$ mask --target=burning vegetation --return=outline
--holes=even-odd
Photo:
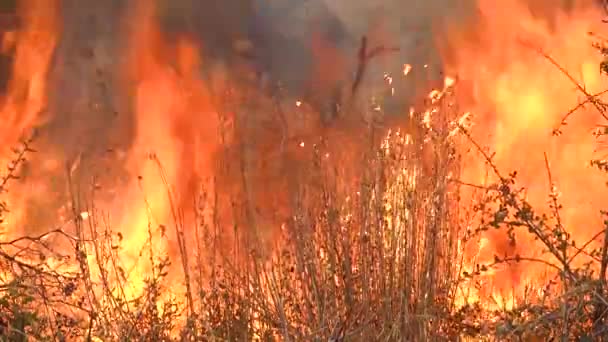
[[[374,20],[363,36],[343,40],[359,26],[342,22],[342,29],[310,31],[300,49],[309,53],[310,63],[281,62],[306,76],[282,86],[277,38],[266,34],[266,45],[246,35],[254,7],[245,1],[209,6],[204,26],[192,29],[198,1],[131,1],[129,6],[78,8],[72,0],[21,0],[10,4],[0,18],[2,28],[1,159],[7,168],[0,180],[0,334],[5,340],[169,341],[264,340],[327,341],[526,340],[608,340],[608,237],[606,135],[608,131],[606,7],[599,1],[471,1],[473,12],[435,24],[432,36],[442,72],[430,62],[402,59],[403,46],[391,41],[388,26]],[[97,45],[78,46],[91,38],[77,28],[96,20],[94,13],[112,7],[126,18],[97,31]],[[400,95],[404,83],[417,90]]]

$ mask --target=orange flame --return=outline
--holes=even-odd
[[[13,32],[4,32],[2,44],[2,52],[12,54],[12,66],[10,72],[6,91],[0,99],[0,113],[3,122],[0,132],[2,139],[2,146],[16,146],[19,140],[31,130],[44,123],[51,116],[46,112],[47,100],[47,75],[51,66],[52,59],[60,34],[59,10],[57,0],[25,0],[18,2],[17,14],[21,19],[23,25]],[[9,193],[7,200],[12,211],[7,218],[7,227],[10,233],[18,233],[22,230],[15,227],[21,219],[24,198],[17,193]],[[6,156],[0,160],[5,166],[11,158]]]
[[[605,176],[586,167],[596,151],[597,142],[590,132],[602,119],[591,105],[584,106],[575,113],[568,116],[569,111],[585,100],[582,89],[591,94],[604,90],[608,84],[597,69],[602,57],[592,45],[587,32],[599,32],[597,25],[601,23],[600,12],[590,6],[579,6],[567,11],[552,3],[550,8],[539,8],[545,17],[534,13],[524,1],[509,0],[505,1],[478,1],[481,23],[472,28],[474,32],[460,30],[461,35],[450,37],[444,56],[449,74],[458,75],[460,83],[470,86],[471,112],[475,114],[476,138],[484,146],[489,145],[496,154],[494,161],[504,175],[516,169],[519,173],[517,180],[527,188],[528,200],[537,207],[547,208],[548,195],[555,185],[563,195],[560,200],[564,207],[561,216],[566,229],[581,245],[601,229],[600,207],[607,199],[605,189],[597,186],[605,181]],[[494,255],[516,254],[536,257],[541,248],[526,231],[518,235],[518,244],[514,247],[507,242],[503,232],[491,232],[487,234],[488,243],[473,252],[478,263],[491,262]],[[538,281],[542,276],[543,267],[522,263],[491,275],[490,285],[501,291],[521,289],[526,283]],[[472,164],[465,171],[464,180],[473,183],[483,183],[483,171]],[[551,177],[555,184],[549,184],[548,173],[544,158],[545,152],[549,161]],[[563,133],[559,138],[551,135],[558,126]],[[567,125],[560,128],[560,123],[566,116]],[[489,137],[481,134],[491,132]]]
[[[599,75],[597,68],[602,58],[585,37],[589,31],[600,31],[593,25],[601,19],[592,7],[578,7],[569,11],[557,11],[549,18],[536,15],[520,0],[479,1],[481,23],[474,27],[475,36],[466,31],[450,38],[444,56],[448,74],[457,76],[458,83],[471,86],[467,118],[476,115],[477,131],[492,133],[491,137],[481,136],[476,137],[497,152],[495,161],[500,170],[521,170],[520,181],[528,187],[528,197],[532,203],[545,206],[548,192],[557,187],[563,195],[563,220],[570,233],[584,243],[600,229],[599,205],[605,203],[606,191],[596,186],[603,182],[605,176],[592,171],[580,172],[595,154],[596,142],[589,130],[599,119],[591,105],[568,117],[562,138],[554,138],[551,134],[570,110],[584,100],[575,83],[583,86],[584,91],[593,94],[605,89],[608,82]],[[215,174],[215,155],[219,148],[218,115],[207,85],[202,79],[202,68],[207,67],[200,59],[199,48],[189,39],[180,36],[174,43],[163,35],[155,17],[155,10],[150,1],[141,0],[137,3],[129,44],[130,53],[125,70],[133,89],[135,120],[135,138],[126,164],[134,179],[123,194],[122,202],[113,204],[112,212],[123,237],[125,263],[137,266],[130,280],[132,296],[141,294],[144,277],[151,271],[144,261],[138,260],[147,241],[157,251],[177,256],[177,230],[186,225],[193,225],[195,217],[183,216],[179,210],[189,213],[199,188],[205,185],[207,193],[216,190],[205,180]],[[2,43],[2,52],[15,43],[15,66],[0,108],[5,123],[0,133],[5,146],[14,144],[25,131],[43,122],[46,102],[46,77],[58,37],[59,27],[56,0],[27,0],[19,9],[25,20],[25,26]],[[319,36],[315,36],[312,45],[319,62],[311,81],[325,96],[344,80],[346,59]],[[538,245],[526,234],[520,234],[517,246],[510,246],[501,232],[489,232],[467,256],[476,263],[490,262],[495,254],[524,254],[538,250]],[[539,280],[544,270],[535,265],[519,264],[512,268],[490,273],[487,285],[478,295],[521,288],[528,282]],[[483,172],[473,164],[464,171],[465,180],[475,183],[483,182]],[[340,144],[345,160],[354,160],[355,150]],[[548,156],[552,177],[556,184],[548,184],[544,153]],[[315,143],[299,139],[296,143],[298,151],[310,148]],[[260,185],[262,196],[275,190],[274,183]],[[151,241],[149,231],[164,231],[163,238]],[[442,92],[437,90],[428,95],[433,103],[440,100]],[[306,105],[299,100],[295,103],[299,112],[304,112]],[[457,79],[446,78],[444,87],[452,87]],[[413,66],[404,63],[403,74],[408,76]],[[424,119],[428,125],[434,112],[426,111]],[[563,66],[568,73],[560,71],[553,61]]]
[[[135,262],[145,242],[149,240],[149,231],[168,230],[162,235],[168,237],[153,243],[153,248],[176,257],[174,227],[193,222],[181,222],[179,208],[190,208],[203,180],[211,175],[213,165],[212,161],[217,141],[217,116],[211,104],[207,89],[201,78],[201,64],[196,46],[187,39],[180,39],[174,45],[165,40],[154,19],[154,9],[145,1],[139,5],[130,46],[131,53],[127,69],[131,78],[135,83],[135,115],[136,135],[127,165],[136,179],[125,194],[123,206],[116,211],[121,212],[119,225],[124,237],[125,256]],[[142,278],[149,271],[144,268],[133,273]],[[138,279],[130,279],[135,288]],[[205,190],[211,191],[209,183]]]
[[[14,65],[8,87],[8,91],[2,102],[2,111],[5,123],[1,135],[4,140],[4,144],[14,144],[25,131],[41,123],[45,118],[44,114],[47,98],[46,79],[52,57],[59,37],[58,7],[56,1],[33,0],[19,2],[18,13],[23,19],[23,26],[16,34],[16,38],[12,33],[4,37],[15,42]]]

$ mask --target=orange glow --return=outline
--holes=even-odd
[[[58,6],[55,1],[38,0],[20,1],[18,11],[23,20],[23,27],[15,34],[9,34],[4,38],[15,42],[14,65],[8,87],[8,92],[2,102],[2,114],[5,122],[1,135],[3,139],[3,145],[10,145],[15,143],[25,131],[44,122],[45,117],[44,112],[46,106],[47,96],[46,79],[52,56],[59,37]]]
[[[135,294],[141,290],[141,281],[150,271],[145,260],[137,260],[148,239],[150,234],[157,236],[162,229],[161,238],[152,241],[152,247],[162,255],[167,253],[175,258],[179,257],[176,244],[175,227],[195,223],[191,221],[182,222],[180,209],[189,212],[202,181],[211,176],[212,160],[218,139],[215,135],[217,131],[217,118],[210,101],[207,89],[201,79],[201,64],[196,46],[187,39],[180,39],[174,44],[167,42],[157,26],[154,9],[147,1],[142,1],[137,9],[130,41],[130,58],[126,69],[135,87],[134,95],[136,126],[135,139],[127,162],[133,181],[115,211],[120,213],[118,226],[124,237],[123,248],[127,263],[137,263],[138,269],[133,272],[135,279],[130,279],[130,285],[134,288]],[[206,192],[211,192],[210,183],[206,185]]]
[[[371,110],[356,108],[369,100],[351,99],[352,69],[357,67],[357,56],[348,56],[320,35],[311,36],[314,59],[310,94],[296,94],[302,98],[275,99],[251,84],[230,84],[228,75],[241,74],[242,69],[219,72],[201,56],[205,47],[186,34],[171,36],[163,31],[152,0],[135,0],[126,42],[126,62],[119,66],[132,109],[133,129],[124,164],[129,176],[128,186],[118,189],[119,201],[94,204],[108,211],[111,230],[121,236],[119,256],[128,272],[126,296],[129,300],[144,293],[145,282],[155,270],[152,264],[167,255],[171,261],[166,297],[181,291],[185,276],[180,257],[195,257],[197,251],[199,221],[218,223],[212,230],[225,241],[255,235],[255,243],[235,248],[238,255],[281,256],[279,229],[300,211],[324,209],[333,222],[333,209],[320,201],[352,203],[365,210],[377,203],[377,193],[385,192],[384,212],[354,222],[378,221],[377,226],[394,228],[395,239],[409,239],[406,230],[417,224],[417,209],[407,208],[394,217],[384,213],[397,210],[390,199],[420,191],[420,207],[428,206],[436,195],[424,192],[423,185],[437,166],[427,162],[425,146],[412,154],[413,165],[374,176],[376,165],[364,159],[373,154],[369,144],[384,137],[365,135],[375,121]],[[588,31],[602,33],[600,13],[589,7],[544,12],[552,16],[533,14],[522,0],[478,0],[481,19],[470,27],[455,27],[441,44],[447,77],[423,98],[427,108],[402,113],[403,132],[383,130],[414,150],[425,144],[441,115],[443,100],[455,93],[461,115],[456,120],[462,127],[472,122],[473,138],[496,154],[493,160],[504,175],[518,170],[517,184],[527,187],[527,199],[537,207],[546,209],[550,191],[558,193],[565,209],[560,213],[563,223],[580,247],[601,229],[600,209],[606,202],[605,175],[587,166],[596,153],[597,141],[590,131],[603,120],[591,104],[568,116],[568,112],[586,99],[571,78],[592,95],[608,88],[608,77],[599,75],[598,66],[603,58],[593,46]],[[23,134],[46,121],[47,87],[46,78],[60,33],[58,0],[23,0],[19,9],[25,19],[23,28],[4,37],[0,51],[14,50],[15,60],[7,91],[0,104],[2,146],[14,146]],[[467,282],[455,298],[459,306],[470,300],[481,300],[486,308],[513,308],[524,289],[554,275],[541,263],[525,261],[485,272],[477,287]],[[475,265],[492,264],[497,256],[550,259],[527,231],[517,231],[517,245],[510,244],[503,230],[491,230],[464,244],[461,240],[456,253],[464,254],[465,272],[472,273]],[[467,155],[462,176],[464,183],[488,183],[482,157]],[[16,192],[8,194],[12,212],[8,224],[16,235],[24,199]],[[220,207],[204,208],[219,211],[218,218],[195,207],[202,191]],[[89,223],[97,218],[94,211],[81,211],[78,220]],[[426,245],[419,245],[414,261],[423,264]],[[389,165],[389,150],[396,148],[386,139],[381,146]],[[403,77],[417,74],[412,64],[403,64]],[[412,239],[424,241],[436,238],[423,230]],[[57,160],[48,160],[42,169],[59,169]],[[339,228],[346,237],[357,234],[345,224]],[[48,190],[34,181],[35,193],[44,194]],[[448,137],[455,137],[460,127],[454,123]],[[88,262],[97,263],[93,250],[89,248]],[[388,240],[377,245],[387,250],[392,248]],[[392,86],[393,77],[385,73],[383,80]],[[545,154],[554,184],[549,184]],[[320,260],[331,258],[319,248]],[[92,269],[93,278],[102,276],[98,269]],[[305,222],[315,229],[314,216]],[[220,170],[219,163],[236,164]],[[558,138],[552,133],[557,129],[563,132]],[[443,257],[447,264],[459,262]],[[309,163],[318,168],[309,172]],[[339,239],[320,235],[314,238]]]
[[[12,52],[12,67],[8,76],[7,89],[0,99],[0,114],[2,118],[2,125],[0,129],[1,146],[5,149],[17,146],[19,141],[31,133],[32,129],[43,124],[49,118],[49,114],[46,110],[47,102],[47,75],[51,66],[51,62],[60,34],[59,10],[57,0],[26,0],[18,2],[17,14],[22,18],[22,26],[16,31],[3,34],[2,49],[3,54]],[[21,228],[16,228],[20,222],[23,209],[23,198],[18,192],[8,193],[7,200],[12,212],[7,216],[6,223],[10,234],[17,234],[21,233]],[[3,165],[7,165],[12,156],[3,155],[0,161]]]
[[[591,104],[586,106],[568,117],[566,126],[560,127],[560,123],[567,113],[584,100],[584,96],[571,80],[552,63],[546,54],[561,66],[592,95],[608,87],[606,79],[599,74],[598,65],[603,58],[593,46],[588,32],[602,33],[600,12],[593,8],[580,6],[568,12],[557,10],[550,19],[547,8],[546,17],[533,15],[523,1],[503,1],[478,1],[482,22],[459,35],[452,35],[444,52],[448,74],[457,75],[460,81],[470,85],[470,110],[474,117],[476,139],[483,146],[489,146],[496,154],[494,161],[503,174],[518,170],[518,183],[527,187],[528,200],[538,208],[546,208],[551,187],[544,159],[546,152],[554,184],[562,195],[560,199],[565,209],[561,214],[565,226],[580,246],[602,229],[599,211],[608,198],[602,186],[606,176],[586,166],[593,157],[598,144],[590,131],[603,120]],[[526,232],[518,233],[517,246],[510,246],[503,232],[490,232],[486,234],[488,245],[468,254],[473,263],[490,263],[494,256],[516,255],[540,257],[541,246]],[[488,276],[489,286],[499,291],[520,291],[526,283],[542,279],[544,267],[533,263],[520,263]],[[471,160],[464,173],[464,181],[478,184],[484,181],[483,171],[477,168],[478,162]],[[564,133],[559,138],[551,135],[556,127]],[[552,19],[556,25],[549,25]]]

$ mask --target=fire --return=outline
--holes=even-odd
[[[197,191],[211,175],[213,154],[217,143],[217,116],[211,104],[207,88],[201,79],[201,63],[196,45],[184,38],[171,45],[163,36],[154,17],[154,8],[144,1],[136,12],[138,16],[133,28],[130,47],[130,58],[127,70],[135,87],[135,138],[127,164],[134,180],[124,195],[124,200],[116,210],[120,214],[118,226],[124,237],[123,243],[125,255],[130,263],[137,263],[139,268],[133,272],[135,279],[129,279],[137,294],[140,290],[141,280],[150,271],[138,256],[145,247],[146,242],[151,243],[153,250],[178,258],[175,229],[195,223],[192,217],[187,217],[188,221],[184,222],[180,210],[188,211],[192,206]],[[157,235],[160,230],[161,238],[152,243],[150,235]],[[206,183],[206,191],[212,191],[211,183]]]
[[[406,76],[409,74],[412,69],[412,66],[409,64],[404,64],[403,67],[403,75]]]
[[[8,91],[2,102],[2,111],[5,124],[1,133],[4,145],[14,145],[25,131],[43,123],[46,117],[44,112],[47,100],[47,84],[46,80],[52,56],[59,37],[58,4],[54,1],[31,0],[19,2],[18,13],[23,20],[23,27],[16,32],[10,32],[4,36],[3,51],[9,50],[9,46],[14,45],[14,65],[8,85]]]
[[[0,97],[0,111],[3,123],[0,129],[0,136],[2,140],[2,146],[17,146],[19,140],[30,134],[32,129],[45,123],[49,116],[46,110],[47,102],[47,77],[53,56],[60,34],[59,10],[57,1],[36,0],[18,1],[17,15],[22,19],[22,24],[14,31],[4,32],[2,39],[2,53],[12,54],[12,66],[8,75],[7,89]],[[8,202],[11,207],[11,213],[7,219],[9,233],[18,233],[22,230],[16,227],[20,221],[23,208],[23,197],[13,193],[9,195]],[[4,156],[0,161],[3,165],[7,165],[12,156]]]
[[[459,82],[470,87],[469,109],[474,117],[476,138],[483,146],[489,146],[496,154],[494,160],[499,169],[505,173],[517,170],[519,183],[526,186],[528,199],[536,206],[547,208],[548,195],[555,184],[563,195],[560,199],[564,207],[561,217],[568,232],[582,245],[601,229],[600,207],[607,199],[605,189],[596,185],[604,182],[602,174],[586,167],[595,154],[597,142],[590,132],[601,119],[591,104],[568,116],[568,112],[586,99],[581,90],[594,94],[606,88],[608,84],[597,70],[602,57],[592,45],[588,32],[601,33],[601,12],[591,6],[577,6],[567,11],[554,3],[540,13],[556,13],[544,16],[532,13],[528,2],[511,0],[498,2],[479,1],[480,23],[462,35],[450,37],[444,55],[448,72],[458,76]],[[518,234],[517,246],[509,246],[503,233],[488,232],[489,245],[474,252],[476,263],[490,263],[494,256],[514,255],[518,254],[537,257],[541,247],[525,232]],[[520,263],[489,276],[496,291],[521,290],[527,283],[541,280],[544,268],[533,263]],[[476,167],[477,163],[471,161],[464,173],[465,181],[478,184],[484,182],[484,171]],[[557,128],[563,133],[558,138],[552,135]],[[548,170],[543,156],[545,152],[550,166]],[[554,184],[549,184],[549,171]],[[562,120],[568,124],[561,126]]]
[[[137,1],[128,29],[127,62],[121,67],[133,106],[134,133],[125,164],[130,180],[126,188],[119,189],[120,201],[98,204],[109,212],[111,230],[120,237],[120,256],[128,274],[126,297],[130,299],[143,295],[147,278],[156,271],[153,265],[167,255],[173,262],[169,283],[171,292],[180,291],[188,257],[192,257],[198,223],[215,219],[198,212],[195,202],[203,188],[209,199],[231,188],[242,188],[243,203],[234,204],[235,211],[244,211],[252,230],[262,225],[262,247],[275,247],[268,255],[281,252],[275,235],[266,233],[286,226],[293,208],[302,204],[290,202],[292,193],[300,192],[301,168],[311,151],[323,153],[324,158],[342,168],[337,180],[323,178],[314,182],[336,182],[334,187],[351,191],[344,203],[363,201],[359,181],[363,149],[368,147],[359,126],[321,128],[320,113],[309,113],[311,102],[319,102],[333,91],[338,99],[344,97],[348,58],[319,36],[311,37],[317,64],[310,80],[315,86],[314,98],[289,99],[289,109],[305,119],[295,123],[282,117],[269,124],[252,124],[255,128],[245,127],[261,110],[245,119],[238,117],[241,131],[228,139],[234,150],[249,143],[243,136],[253,136],[257,141],[237,152],[240,170],[227,176],[217,170],[219,155],[223,153],[220,111],[220,97],[230,92],[223,82],[211,83],[205,77],[212,67],[200,55],[203,48],[186,34],[170,37],[162,31],[155,8],[149,0]],[[430,133],[442,113],[440,107],[454,93],[465,113],[456,118],[446,136],[454,138],[462,128],[472,129],[474,139],[484,146],[491,146],[494,164],[503,172],[519,171],[518,181],[527,188],[526,198],[535,205],[546,208],[549,193],[562,201],[561,221],[581,246],[601,229],[600,206],[605,203],[604,175],[586,167],[596,152],[597,142],[590,130],[601,119],[591,104],[583,105],[585,92],[592,95],[608,88],[608,81],[597,72],[602,56],[592,47],[588,32],[602,32],[595,24],[601,22],[600,14],[591,7],[577,7],[544,16],[533,13],[523,0],[498,1],[479,1],[480,21],[471,28],[457,27],[446,41],[442,52],[448,77],[425,97],[426,110],[403,112],[403,121],[419,119],[417,128]],[[7,123],[0,132],[4,145],[14,145],[26,131],[45,122],[47,95],[46,77],[59,36],[59,14],[55,0],[28,0],[20,7],[25,25],[18,31],[5,36],[1,51],[15,50],[15,64],[0,110]],[[486,232],[476,240],[458,248],[465,256],[464,272],[472,273],[475,266],[490,264],[498,257],[518,260],[504,268],[487,270],[478,285],[463,289],[456,299],[458,306],[471,299],[483,301],[487,308],[517,306],[519,293],[548,276],[546,266],[525,260],[548,258],[540,252],[543,247],[526,232],[517,232],[517,244],[511,245],[502,231]],[[410,168],[403,165],[389,176],[382,211],[400,213],[378,219],[405,239],[435,242],[434,235],[407,235],[417,211],[398,207],[389,201],[405,190],[416,193],[433,166],[423,162]],[[462,180],[466,183],[488,183],[482,159],[466,160]],[[415,149],[431,138],[388,130],[402,145]],[[238,105],[279,105],[254,88],[253,101]],[[75,216],[84,224],[95,224],[97,212],[86,209]],[[338,135],[325,150],[316,134]],[[19,220],[19,194],[10,199],[17,211],[13,219]],[[346,231],[355,219],[347,215],[340,229]],[[218,228],[223,233],[233,227],[224,220]],[[403,76],[413,73],[411,64],[403,64]],[[405,257],[404,246],[395,243],[395,252]],[[389,86],[394,83],[391,74],[380,75]],[[452,180],[454,176],[451,170],[436,178]],[[387,140],[382,147],[387,156],[393,147]],[[421,245],[417,262],[422,263],[425,245]],[[382,240],[382,248],[389,250],[393,242]],[[327,250],[319,248],[320,259],[326,259]],[[96,263],[93,250],[86,261]],[[267,210],[273,213],[273,218],[262,217]],[[582,107],[575,114],[568,111],[578,106]],[[353,265],[349,273],[356,274],[359,270]],[[224,183],[211,182],[217,175]],[[255,320],[263,320],[255,311]]]

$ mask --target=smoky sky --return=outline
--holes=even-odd
[[[435,76],[427,74],[439,71],[439,60],[435,49],[434,32],[440,29],[442,23],[448,20],[462,20],[469,16],[472,11],[471,1],[441,0],[387,0],[381,1],[351,0],[263,1],[257,0],[255,8],[255,18],[252,25],[259,30],[263,28],[262,40],[271,41],[263,52],[266,56],[263,60],[276,78],[290,80],[296,91],[300,90],[310,72],[311,59],[310,46],[311,36],[315,33],[322,33],[336,45],[347,59],[355,60],[362,36],[370,37],[370,46],[398,47],[399,52],[386,57],[378,63],[371,63],[366,80],[367,89],[372,89],[382,83],[384,74],[400,75],[403,64],[408,63],[416,67],[408,81],[395,76],[396,95],[403,104],[416,92],[413,88],[417,85],[424,87],[424,83]],[[426,70],[421,68],[425,63],[433,67]]]
[[[416,65],[430,64],[438,69],[439,60],[434,48],[433,31],[442,21],[460,19],[471,9],[465,2],[456,0],[388,0],[378,1],[356,0],[234,0],[212,1],[184,0],[157,0],[160,22],[167,35],[187,33],[199,40],[204,51],[210,58],[224,63],[241,62],[243,59],[234,58],[233,42],[240,39],[250,40],[253,46],[252,57],[246,61],[274,80],[284,83],[295,97],[304,91],[315,61],[311,48],[311,35],[321,33],[344,54],[345,58],[355,60],[361,37],[381,27],[380,39],[370,41],[370,45],[381,44],[398,47],[400,51],[370,68],[366,81],[368,85],[381,82],[384,73],[399,74],[404,63]],[[62,0],[63,29],[50,78],[51,108],[56,118],[45,127],[50,138],[74,154],[80,149],[98,149],[98,145],[127,143],[130,128],[128,91],[119,82],[121,64],[124,58],[126,29],[129,19],[129,2],[121,0],[96,1],[92,0]],[[411,96],[416,85],[427,77],[420,68],[416,68],[410,80],[396,85],[399,98]]]
[[[161,25],[168,36],[186,33],[198,39],[203,49],[203,53],[213,60],[227,64],[243,62],[243,58],[234,57],[234,41],[243,39],[251,41],[253,48],[247,62],[274,81],[279,81],[287,87],[291,96],[298,97],[306,91],[315,61],[311,46],[312,34],[320,33],[340,50],[347,60],[355,61],[361,36],[370,35],[370,45],[385,45],[399,48],[399,52],[370,65],[365,81],[367,91],[361,96],[371,96],[375,88],[381,84],[385,73],[395,76],[395,102],[406,105],[411,97],[439,74],[441,62],[435,46],[435,39],[443,24],[471,21],[475,12],[474,0],[226,0],[219,1],[202,0],[149,0],[157,3]],[[61,0],[63,23],[62,32],[50,75],[50,109],[55,116],[45,127],[48,138],[65,148],[70,156],[84,149],[97,149],[102,145],[128,143],[131,126],[128,89],[120,82],[121,67],[127,47],[125,37],[130,17],[129,6],[134,2],[123,0]],[[412,64],[415,68],[409,78],[399,77],[404,63]],[[529,1],[533,9],[556,1]],[[563,0],[558,7],[570,7],[573,1]],[[396,112],[403,112],[403,107],[395,107]],[[421,67],[426,64],[431,66],[425,70]]]

